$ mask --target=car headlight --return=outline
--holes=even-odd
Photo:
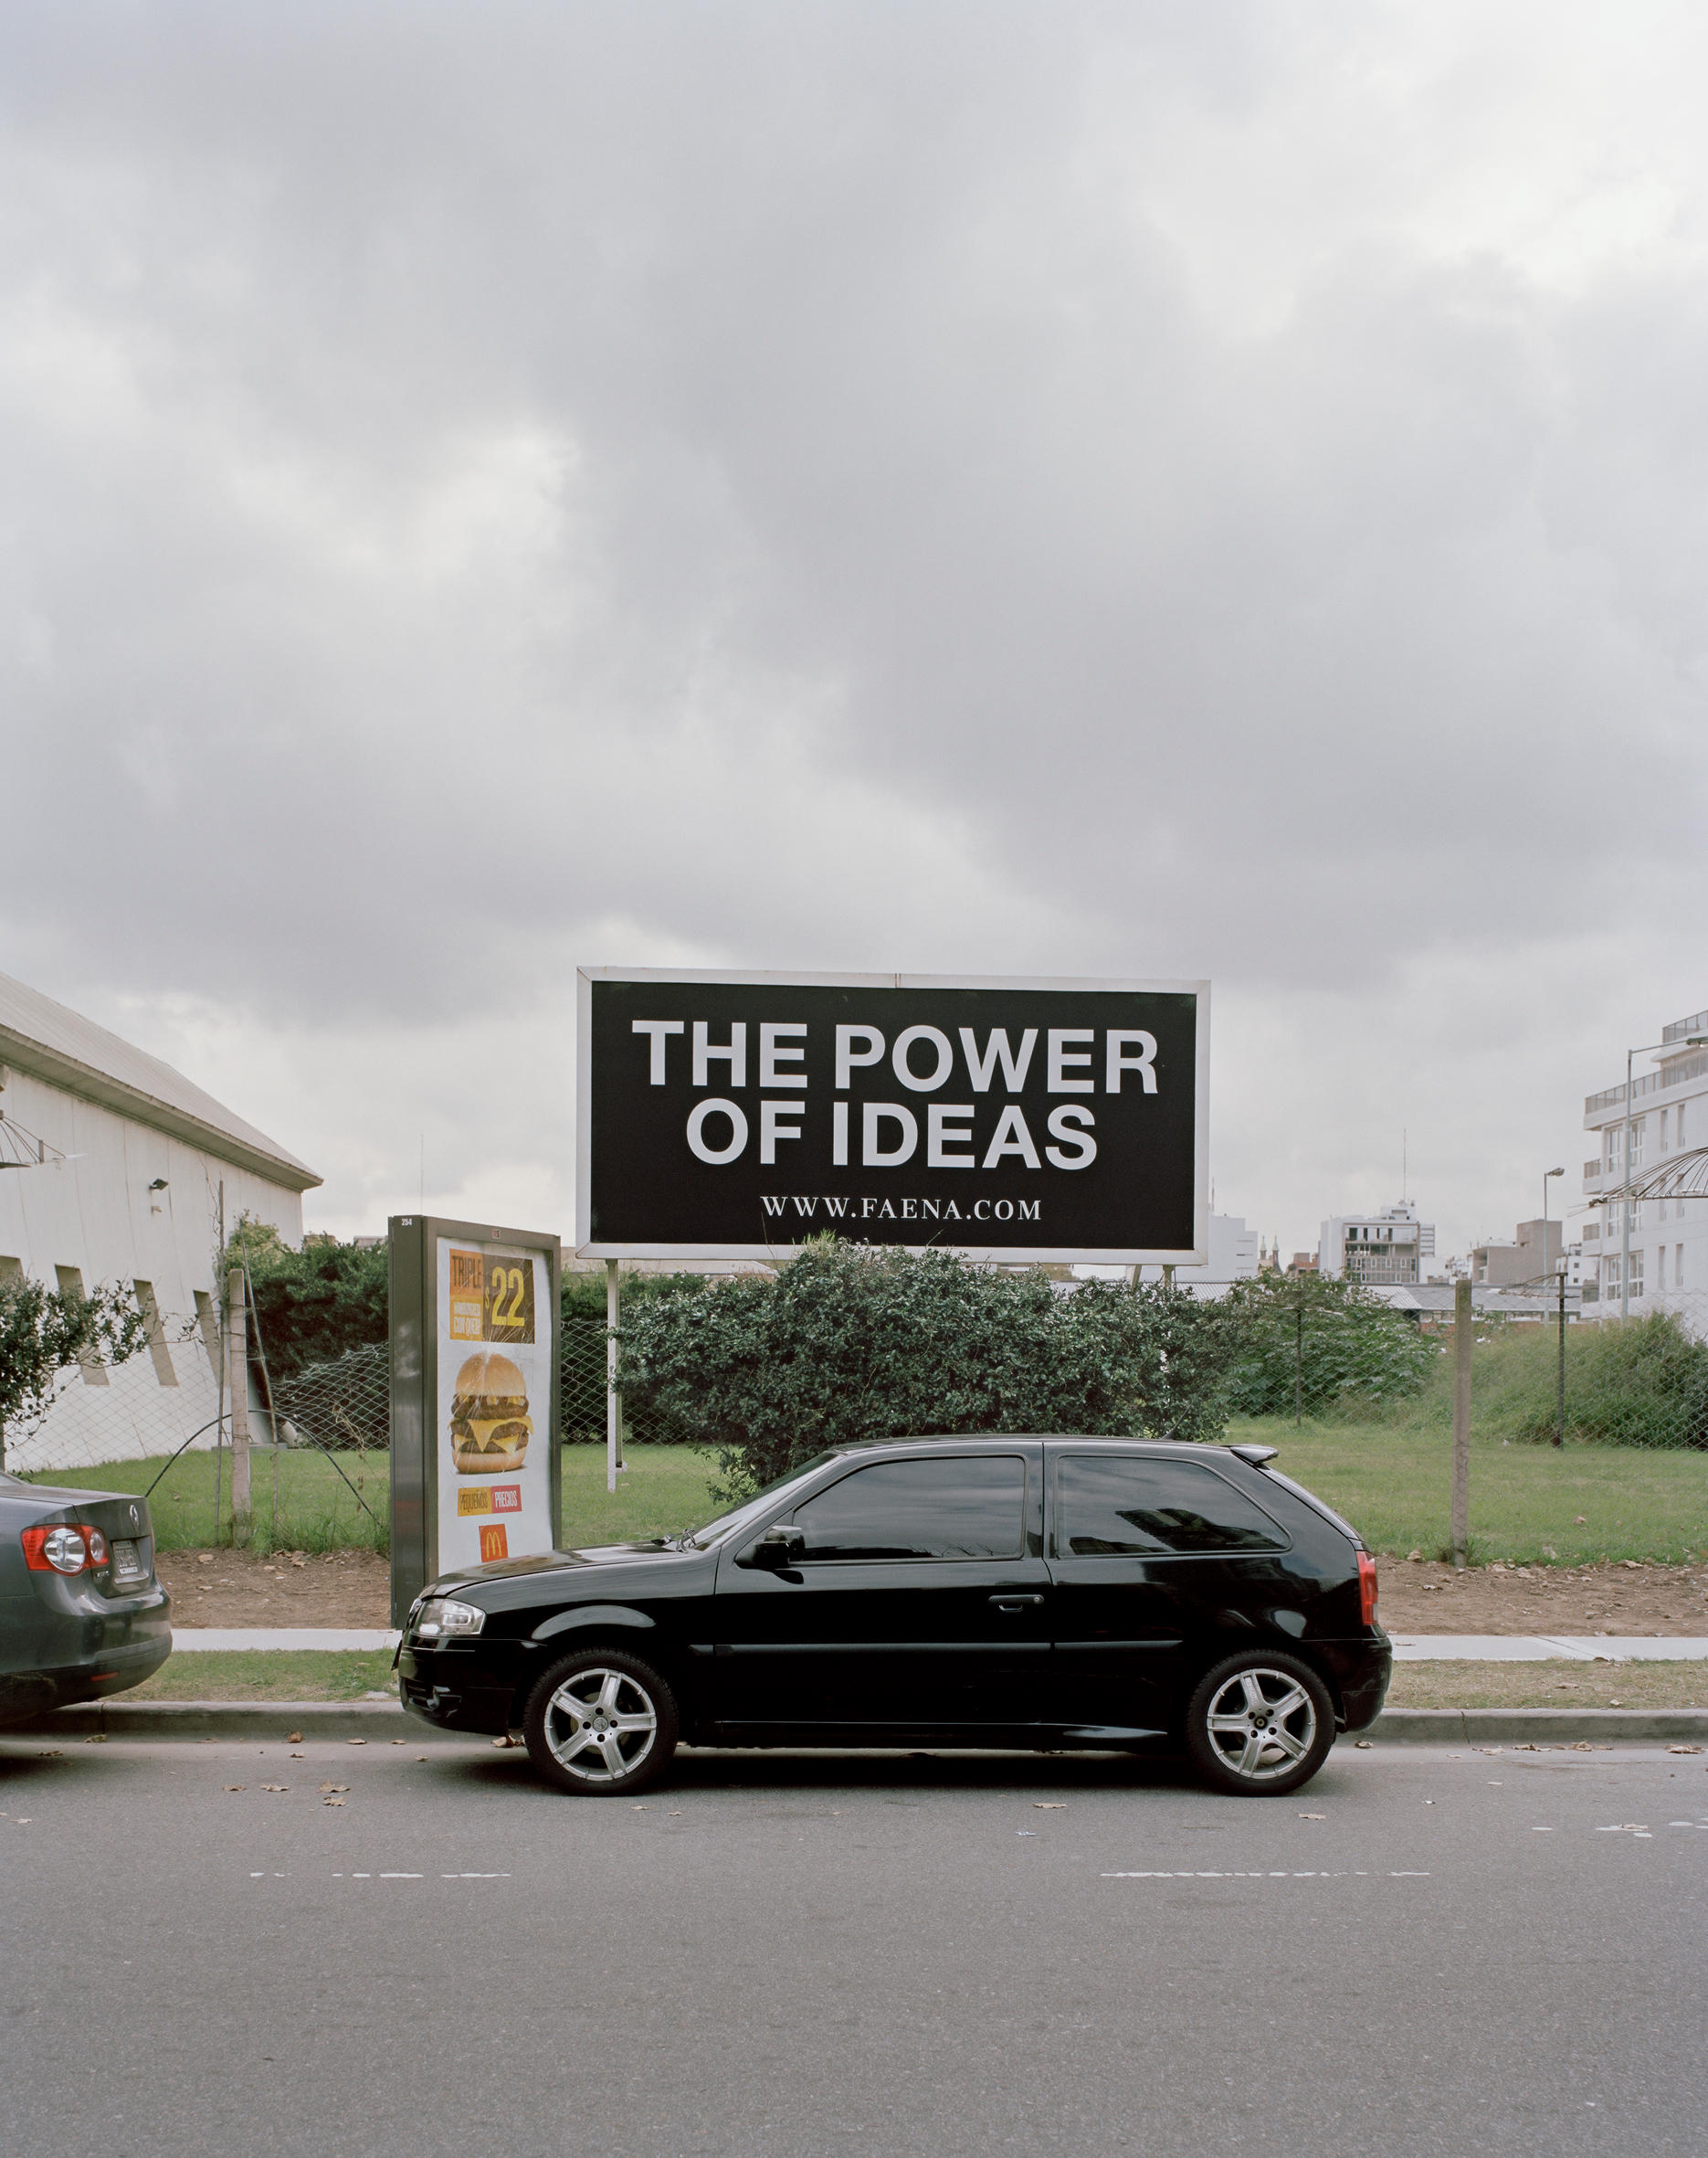
[[[486,1614],[483,1610],[458,1600],[446,1598],[427,1598],[418,1606],[413,1629],[417,1637],[427,1639],[476,1635],[481,1631]]]

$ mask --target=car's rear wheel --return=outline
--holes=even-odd
[[[1245,1651],[1223,1660],[1203,1676],[1187,1708],[1186,1737],[1189,1752],[1206,1780],[1224,1792],[1251,1795],[1283,1795],[1298,1789],[1316,1773],[1335,1740],[1335,1719],[1332,1701],[1320,1677],[1303,1662],[1282,1652]]]
[[[677,1706],[669,1685],[648,1664],[624,1652],[595,1647],[564,1657],[543,1674],[529,1698],[522,1722],[528,1752],[540,1773],[561,1790],[580,1794],[621,1795],[645,1788],[661,1774],[674,1753],[680,1730]]]

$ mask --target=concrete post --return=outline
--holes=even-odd
[[[229,1382],[232,1449],[232,1513],[234,1526],[249,1518],[252,1509],[251,1491],[250,1437],[248,1411],[247,1306],[245,1278],[242,1267],[234,1267],[227,1273],[227,1367]]]
[[[1454,1567],[1464,1569],[1468,1539],[1470,1425],[1474,1322],[1471,1283],[1462,1278],[1455,1285],[1455,1358],[1451,1502],[1451,1543]]]

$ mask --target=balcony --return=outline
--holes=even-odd
[[[1631,1093],[1632,1103],[1664,1088],[1671,1088],[1708,1074],[1708,1051],[1682,1060],[1663,1072],[1652,1073],[1633,1080]],[[1591,1116],[1610,1106],[1625,1105],[1626,1090],[1622,1084],[1586,1097],[1585,1117]]]

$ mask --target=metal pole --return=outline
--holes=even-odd
[[[1461,1571],[1465,1566],[1468,1532],[1470,1423],[1471,1388],[1471,1362],[1474,1326],[1471,1283],[1462,1278],[1455,1285],[1455,1366],[1451,1503],[1451,1540],[1453,1566]]]
[[[216,1479],[214,1499],[213,1540],[217,1543],[219,1532],[227,1385],[227,1330],[223,1309],[219,1316],[217,1381],[217,1419],[216,1424]],[[219,1285],[218,1263],[223,1263],[225,1248],[224,1189],[222,1178],[218,1184],[217,1209],[217,1250],[214,1285],[216,1293]]]
[[[1623,1182],[1625,1194],[1621,1201],[1622,1228],[1621,1320],[1628,1318],[1629,1307],[1630,1205],[1629,1191],[1631,1181],[1631,1101],[1634,1051],[1628,1050],[1628,1069],[1625,1096]]]
[[[1303,1292],[1302,1284],[1296,1308],[1295,1349],[1295,1428],[1302,1426],[1302,1373]]]
[[[606,1259],[607,1391],[606,1440],[607,1447],[607,1491],[615,1494],[620,1457],[620,1406],[617,1385],[617,1345],[615,1333],[619,1322],[619,1284],[618,1263],[616,1259]]]
[[[1566,1403],[1566,1273],[1563,1260],[1558,1277],[1558,1353],[1555,1447],[1563,1446]]]
[[[228,1269],[227,1281],[228,1370],[231,1375],[231,1419],[233,1462],[231,1484],[231,1502],[234,1534],[239,1521],[247,1521],[252,1511],[248,1421],[248,1414],[247,1304],[244,1272],[240,1266]]]

